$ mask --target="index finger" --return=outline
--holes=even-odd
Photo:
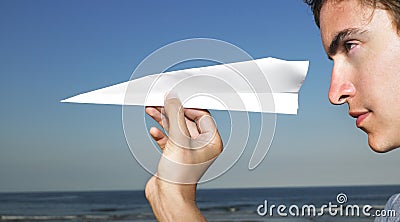
[[[169,124],[168,130],[169,132],[169,136],[179,144],[183,144],[185,147],[188,140],[189,142],[190,134],[186,124],[183,108],[179,98],[178,98],[177,94],[173,92],[169,92],[166,96],[165,98],[164,107],[165,112],[168,118]]]

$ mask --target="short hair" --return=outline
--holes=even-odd
[[[388,11],[392,18],[393,24],[396,28],[399,33],[400,27],[400,0],[358,0],[363,4],[365,4],[370,6],[374,8],[380,8]],[[328,0],[304,0],[305,3],[309,5],[314,15],[314,19],[317,26],[320,28],[320,12],[322,7]],[[336,1],[344,1],[342,0],[333,0]]]

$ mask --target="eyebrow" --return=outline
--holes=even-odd
[[[330,57],[336,54],[337,54],[338,49],[342,42],[347,38],[352,35],[358,34],[362,34],[368,31],[366,30],[362,30],[358,28],[348,28],[337,33],[331,42],[328,49],[328,57],[331,61],[333,59]]]

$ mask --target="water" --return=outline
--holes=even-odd
[[[276,188],[254,189],[230,189],[198,190],[198,206],[209,221],[325,221],[373,221],[373,217],[350,217],[326,215],[322,216],[292,217],[281,217],[275,212],[272,217],[268,215],[264,217],[259,216],[256,211],[258,206],[267,200],[269,204],[279,205],[283,204],[287,206],[296,205],[300,207],[306,204],[312,204],[319,207],[330,202],[337,204],[336,196],[340,193],[347,195],[347,204],[353,204],[361,206],[370,205],[375,209],[382,209],[390,195],[400,192],[400,186],[365,186],[361,187],[323,187],[301,188]],[[102,192],[51,192],[29,193],[0,193],[0,221],[89,221],[155,221],[150,208],[145,198],[143,191],[106,191]]]

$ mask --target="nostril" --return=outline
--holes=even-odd
[[[343,95],[339,97],[338,102],[340,104],[341,104],[345,103],[347,98],[350,96],[348,95]]]

